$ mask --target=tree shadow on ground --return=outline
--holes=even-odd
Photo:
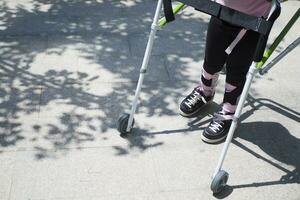
[[[0,67],[1,82],[0,89],[0,122],[1,126],[0,139],[1,152],[11,148],[34,148],[37,159],[57,157],[73,149],[79,149],[93,141],[98,140],[105,142],[109,138],[119,114],[130,107],[149,30],[157,1],[86,1],[80,0],[68,1],[64,0],[46,1],[37,0],[27,4],[30,8],[20,5],[10,8],[9,1],[0,2],[0,22],[0,36],[1,40]],[[146,82],[141,99],[149,116],[170,115],[178,114],[167,107],[175,102],[182,96],[182,90],[189,88],[196,83],[190,76],[188,72],[188,65],[199,62],[203,59],[203,49],[207,20],[187,12],[182,18],[178,18],[177,22],[158,33],[158,37],[150,65],[149,77]],[[167,100],[166,96],[171,97],[173,102]],[[140,148],[151,148],[145,145]]]

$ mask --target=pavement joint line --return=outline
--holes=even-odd
[[[38,108],[38,119],[40,116],[41,108],[43,97],[44,92],[44,88],[42,86],[40,89],[39,99]]]
[[[130,35],[123,36],[120,31],[120,33],[112,33],[108,31],[106,32],[101,31],[97,32],[97,31],[92,32],[88,31],[83,31],[81,32],[48,32],[30,33],[1,33],[0,31],[0,38],[15,37],[26,37],[47,36],[55,37],[60,36],[80,36],[84,37],[91,36],[101,36],[117,38],[119,37],[120,38],[128,37]]]
[[[129,52],[129,54],[132,58],[133,55],[132,48],[130,40],[130,39],[127,35],[126,40]]]
[[[12,192],[13,178],[13,176],[12,174],[10,179],[11,181],[9,192],[8,200],[12,199],[11,198]]]
[[[110,145],[112,146],[106,145],[108,146],[102,146],[86,147],[68,147],[53,149],[48,149],[45,151],[50,152],[56,152],[62,150],[83,150],[87,149],[85,150],[92,149],[99,149],[110,148],[116,146],[120,146],[122,145]],[[31,147],[19,147],[17,148],[22,148],[22,150],[17,150],[19,149],[15,150],[0,150],[2,154],[3,153],[10,153],[27,152],[39,152],[39,150],[29,149]],[[128,144],[127,143],[121,147],[126,146],[127,148]]]
[[[170,81],[174,82],[174,81],[172,77],[168,68],[168,65],[167,54],[164,54],[163,57],[163,65],[165,70],[167,74],[167,76],[169,80]]]

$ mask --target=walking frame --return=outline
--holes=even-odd
[[[148,64],[154,41],[156,32],[169,22],[174,20],[177,13],[183,9],[186,5],[194,7],[195,9],[206,13],[231,23],[260,33],[260,37],[257,46],[255,55],[252,63],[249,69],[244,87],[241,95],[225,142],[216,168],[212,177],[211,189],[214,194],[220,192],[225,188],[229,175],[226,171],[222,170],[222,166],[230,144],[240,116],[253,79],[255,75],[258,71],[262,76],[264,74],[288,53],[294,49],[300,42],[300,36],[282,52],[265,66],[266,62],[287,33],[297,20],[300,14],[300,10],[299,8],[269,48],[265,50],[268,37],[274,22],[280,14],[280,4],[277,0],[273,0],[270,12],[266,20],[265,19],[247,15],[216,3],[210,0],[200,0],[196,1],[192,0],[179,0],[180,2],[173,8],[170,0],[158,0],[157,6],[151,27],[151,31],[149,37],[142,64],[140,71],[140,74],[130,114],[125,113],[120,116],[117,123],[117,127],[122,136],[127,136],[132,130],[134,123],[134,114],[136,110],[139,96],[145,75],[147,71]],[[164,7],[165,17],[159,19],[162,8]]]

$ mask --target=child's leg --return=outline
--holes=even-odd
[[[228,57],[226,64],[226,68],[227,72],[226,75],[226,79],[225,92],[223,100],[223,111],[231,113],[234,113],[238,102],[239,96],[241,95],[246,78],[247,73],[252,62],[255,50],[259,35],[252,31],[247,31],[247,32]]]
[[[180,105],[179,110],[181,115],[186,116],[191,116],[198,112],[201,108],[213,99],[214,91],[214,83],[218,77],[218,72],[222,69],[225,62],[228,56],[225,51],[228,46],[229,46],[241,29],[241,28],[233,26],[214,17],[212,17],[209,24],[208,29],[206,41],[205,56],[203,68],[201,78],[200,84],[188,95],[183,99]]]
[[[201,77],[200,88],[204,93],[207,96],[213,95],[214,91],[214,83],[218,79],[218,74],[222,69],[228,56],[225,51],[226,49],[231,43],[235,38],[238,33],[241,29],[241,28],[231,25],[214,17],[212,17],[209,24],[207,34],[206,40],[205,57]]]
[[[201,139],[209,143],[216,143],[225,139],[229,130],[232,121],[233,113],[235,112],[238,99],[242,91],[246,79],[246,75],[251,64],[255,50],[259,35],[256,33],[251,31],[247,31],[243,38],[239,42],[228,57],[226,61],[226,85],[224,97],[223,102],[222,111],[218,112],[214,117],[208,126],[202,134]]]

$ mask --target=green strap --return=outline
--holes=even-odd
[[[173,10],[174,15],[175,15],[182,9],[184,9],[182,8],[186,5],[182,3],[179,3],[178,6],[177,4]],[[167,21],[165,17],[163,17],[163,18],[159,20],[159,26],[162,27],[167,23]]]

